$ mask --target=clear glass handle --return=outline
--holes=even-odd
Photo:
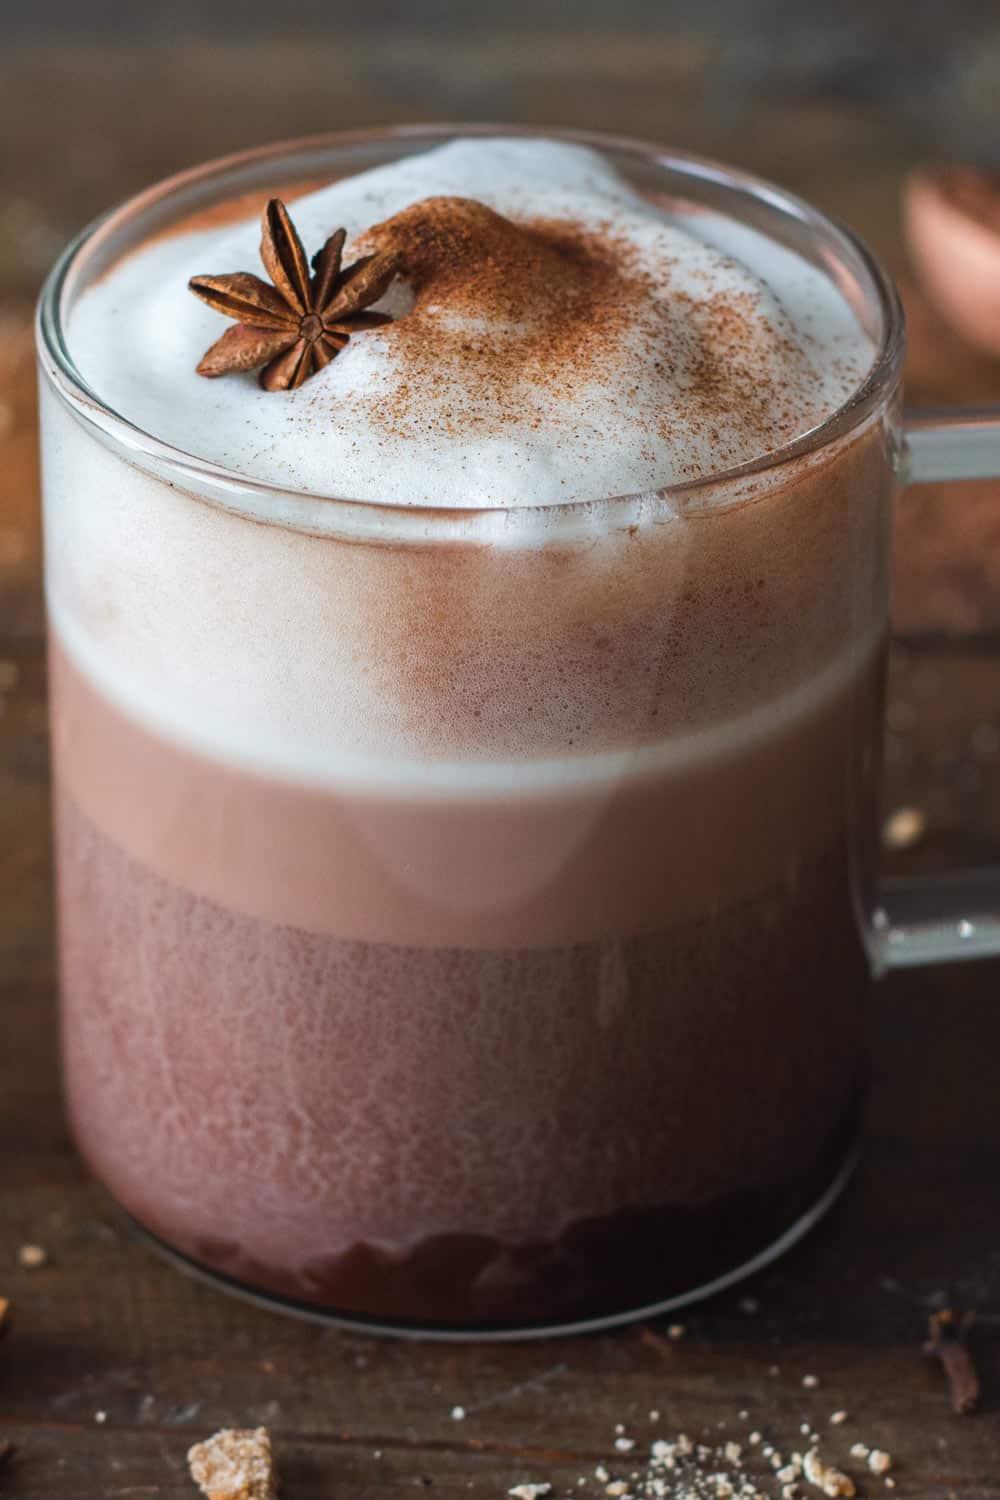
[[[876,940],[882,967],[902,967],[1000,954],[1000,867],[886,880],[882,888],[883,904],[875,919]],[[901,469],[902,483],[1000,478],[1000,408],[911,413],[906,420]]]

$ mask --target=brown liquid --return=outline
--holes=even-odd
[[[146,1227],[202,1266],[302,1303],[393,1321],[506,1325],[588,1318],[668,1297],[709,1281],[766,1248],[829,1187],[851,1142],[860,1098],[867,979],[843,819],[878,689],[879,663],[758,753],[591,793],[588,799],[506,797],[486,814],[477,799],[408,803],[397,794],[364,810],[381,827],[378,842],[350,836],[352,799],[239,772],[147,733],[95,690],[53,641],[65,1054],[71,1114],[82,1151],[122,1204]],[[458,860],[494,821],[510,829],[525,861],[551,844],[556,810],[588,836],[557,863],[548,891],[505,911],[432,913],[383,866],[389,832]],[[294,862],[310,824],[326,870]],[[396,930],[395,942],[330,934],[349,925]],[[740,893],[753,867],[775,871],[766,888]],[[303,901],[313,930],[288,922],[288,905]],[[752,808],[756,842],[740,852]],[[421,943],[421,915],[440,930]],[[350,892],[373,898],[366,919]]]

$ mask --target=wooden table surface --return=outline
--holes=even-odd
[[[0,1347],[0,1431],[18,1450],[0,1472],[0,1495],[21,1500],[191,1496],[184,1451],[218,1426],[267,1424],[276,1439],[289,1500],[433,1489],[439,1496],[502,1495],[515,1483],[552,1481],[558,1491],[603,1496],[595,1465],[626,1476],[633,1464],[613,1448],[617,1422],[642,1445],[683,1432],[712,1444],[757,1430],[785,1452],[804,1446],[799,1423],[811,1423],[871,1497],[885,1486],[847,1453],[857,1440],[892,1452],[899,1497],[1000,1497],[1000,963],[896,975],[882,986],[875,1013],[874,1075],[866,1155],[855,1181],[819,1230],[768,1272],[682,1315],[685,1336],[673,1341],[638,1330],[517,1346],[450,1347],[368,1339],[296,1322],[227,1298],[176,1273],[131,1239],[75,1156],[62,1119],[55,1048],[46,722],[30,304],[39,276],[61,240],[91,213],[171,167],[265,137],[373,120],[469,113],[615,127],[730,156],[781,179],[856,224],[903,279],[913,327],[909,384],[914,400],[1000,400],[1000,364],[964,350],[907,283],[897,215],[900,175],[925,143],[911,85],[924,55],[916,44],[892,73],[898,103],[878,104],[864,87],[800,88],[786,66],[775,83],[692,29],[672,35],[585,31],[569,61],[548,31],[536,47],[465,32],[443,58],[435,35],[344,31],[337,47],[293,37],[267,45],[272,84],[251,87],[262,44],[244,35],[216,38],[197,50],[170,36],[155,50],[134,35],[55,46],[25,28],[0,59],[0,139],[32,147],[11,152],[0,179],[0,1240],[0,1293],[14,1302],[13,1328]],[[893,860],[897,869],[1000,858],[1000,487],[986,485],[913,491],[900,506],[896,652],[888,739],[887,807],[916,806],[927,816],[925,836]],[[929,1312],[945,1304],[977,1309],[974,1347],[985,1386],[978,1416],[952,1415],[939,1368],[920,1353]],[[973,54],[966,57],[959,134],[979,117]],[[18,1247],[41,1244],[49,1263],[23,1269]],[[801,68],[830,70],[821,48]]]

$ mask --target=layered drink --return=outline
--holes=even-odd
[[[149,229],[72,300],[65,341],[84,382],[119,420],[114,439],[45,386],[45,480],[65,1061],[71,1119],[84,1158],[138,1223],[194,1263],[248,1288],[340,1315],[402,1325],[519,1327],[595,1320],[692,1292],[755,1260],[827,1196],[852,1146],[861,1093],[868,978],[864,857],[872,825],[885,619],[886,439],[875,424],[760,466],[849,402],[874,357],[854,306],[822,269],[778,241],[690,198],[632,187],[599,152],[554,140],[483,138],[454,142],[304,190],[284,181],[150,216]],[[310,253],[344,225],[348,255],[391,254],[396,274],[375,309],[387,313],[296,390],[262,390],[251,372],[206,381],[195,365],[225,323],[186,290],[193,275],[255,270],[261,207],[272,193],[283,196]]]

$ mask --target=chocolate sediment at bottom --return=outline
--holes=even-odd
[[[863,1091],[860,1086],[811,1163],[781,1179],[699,1205],[630,1206],[574,1222],[554,1238],[511,1245],[485,1234],[457,1233],[434,1235],[401,1252],[359,1242],[344,1252],[319,1258],[296,1270],[258,1262],[231,1238],[179,1240],[170,1223],[157,1235],[155,1215],[132,1218],[175,1254],[243,1291],[273,1296],[294,1306],[344,1318],[413,1327],[464,1327],[500,1330],[583,1323],[656,1306],[708,1288],[769,1252],[786,1232],[798,1227],[836,1186],[853,1154],[861,1121]]]
[[[156,875],[103,834],[63,791],[58,798],[64,1042],[70,1113],[84,1157],[129,1213],[177,1252],[250,1288],[334,1312],[397,1322],[507,1326],[604,1316],[692,1289],[760,1254],[816,1202],[833,1180],[857,1129],[869,970],[857,928],[845,840],[837,840],[773,889],[659,931],[544,948],[415,947],[336,938],[246,916]]]

